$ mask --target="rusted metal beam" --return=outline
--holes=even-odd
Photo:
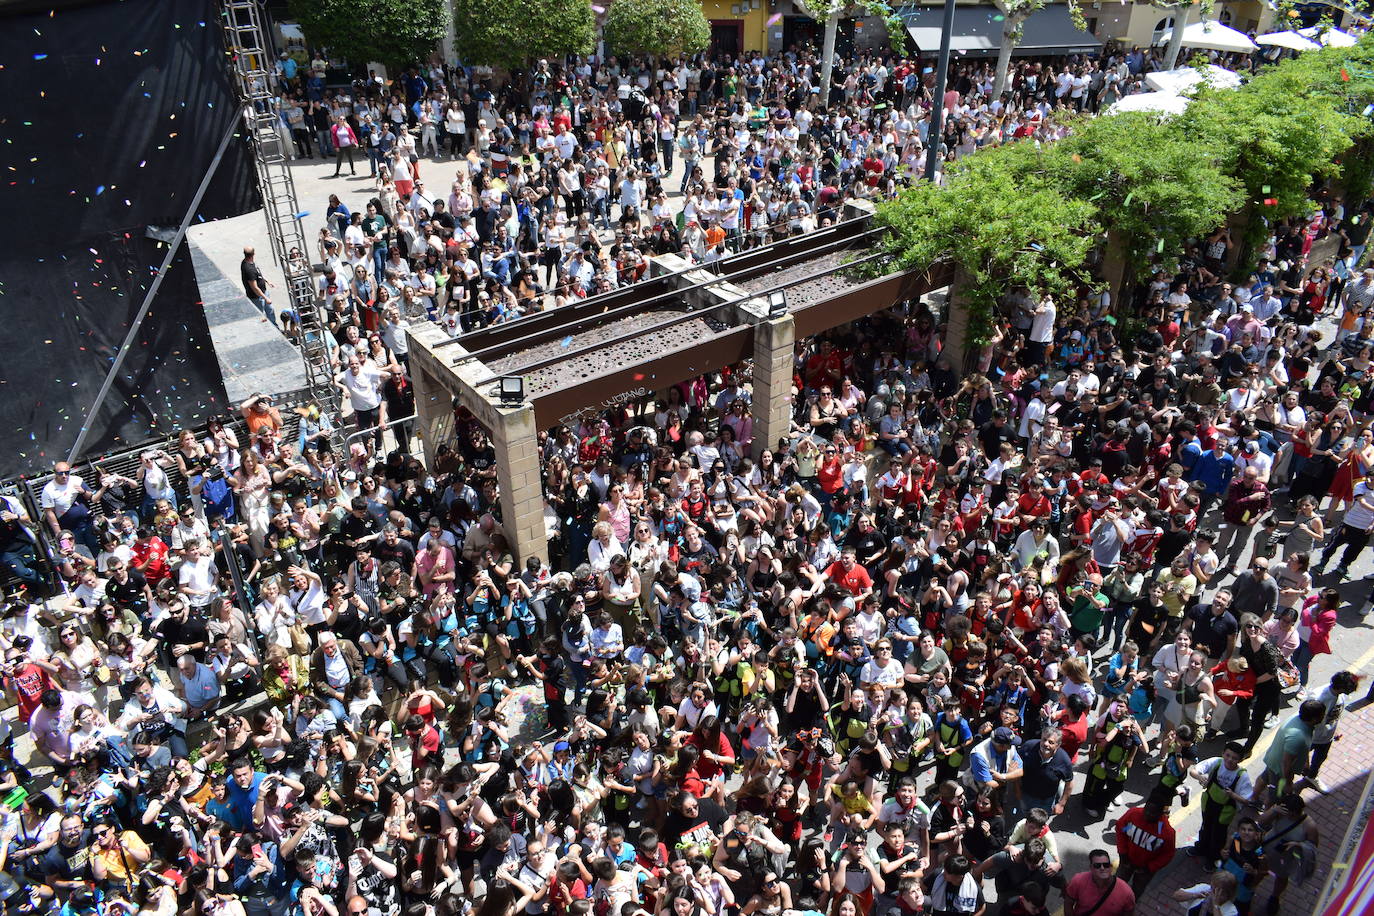
[[[691,321],[699,320],[713,310],[720,309],[732,304],[758,298],[766,298],[769,293],[775,290],[784,290],[835,273],[836,268],[828,267],[784,284],[748,293],[729,302],[718,303],[704,309],[678,314],[653,326],[641,328],[578,348],[564,351],[557,355],[544,358],[528,364],[510,367],[503,371],[502,375],[518,375],[532,372],[573,359],[580,355],[631,341],[639,337]],[[851,267],[880,258],[888,257],[888,252],[881,250],[849,263]]]
[[[899,301],[916,297],[950,285],[955,270],[952,264],[942,262],[923,270],[910,270],[885,276],[853,287],[839,295],[793,308],[792,312],[798,340],[812,336],[889,307]]]
[[[592,409],[625,394],[642,388],[652,393],[704,373],[715,372],[753,356],[753,326],[740,326],[703,341],[659,354],[651,361],[624,366],[574,385],[559,388],[535,397],[533,403],[537,422],[541,428],[548,428],[558,423],[566,416]]]
[[[809,259],[853,243],[869,235],[886,231],[882,229],[871,229],[857,235],[845,237],[789,253],[778,259],[755,266],[748,271],[719,275],[685,287],[674,288],[646,298],[636,298],[604,310],[600,308],[557,323],[552,319],[530,333],[478,350],[468,347],[469,357],[485,363],[501,359],[521,349],[532,348],[555,339],[573,335],[585,330],[588,323],[595,324],[629,316],[661,303],[680,302],[685,295],[722,283],[751,280],[770,269],[781,269],[796,261]],[[701,312],[694,310],[677,316],[678,320],[686,320]],[[581,308],[606,297],[594,297],[579,304]],[[562,315],[565,311],[561,309],[547,314],[554,316]],[[517,371],[530,371],[539,365],[533,365]],[[467,337],[456,338],[466,346]],[[637,285],[626,289],[631,293],[638,289]],[[561,354],[567,358],[579,351]]]

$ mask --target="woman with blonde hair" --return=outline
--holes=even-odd
[[[625,551],[622,545],[616,538],[611,523],[604,521],[599,521],[592,527],[592,537],[588,550],[588,559],[593,569],[599,573],[603,573],[609,568],[611,559],[618,554],[623,555]]]
[[[240,451],[240,467],[227,484],[236,492],[239,517],[247,522],[254,552],[260,556],[263,552],[263,543],[270,521],[268,512],[270,491],[272,487],[271,473],[252,448],[245,448]]]

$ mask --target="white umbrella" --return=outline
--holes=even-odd
[[[1333,28],[1322,34],[1319,40],[1324,46],[1341,48],[1350,47],[1357,43],[1357,38],[1343,31]]]
[[[1187,25],[1184,29],[1182,43],[1184,47],[1214,50],[1225,52],[1252,52],[1258,48],[1245,34],[1214,21],[1202,21]],[[1155,45],[1168,46],[1172,38],[1173,29],[1168,29],[1162,33]]]
[[[1214,65],[1208,65],[1200,70],[1194,67],[1187,66],[1168,71],[1151,72],[1145,75],[1145,84],[1153,90],[1178,94],[1186,93],[1202,83],[1217,89],[1234,89],[1240,85],[1241,79],[1237,73]]]
[[[1318,41],[1324,46],[1349,47],[1357,43],[1358,39],[1351,35],[1338,29],[1332,28],[1323,33],[1318,26],[1311,26],[1297,30],[1299,35]]]
[[[1168,92],[1155,91],[1135,94],[1123,97],[1108,109],[1107,114],[1136,111],[1173,115],[1181,114],[1190,102],[1187,98]]]
[[[1320,47],[1318,43],[1291,30],[1287,30],[1259,36],[1254,39],[1257,44],[1284,48],[1299,51],[1316,49]]]

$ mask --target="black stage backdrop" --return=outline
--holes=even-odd
[[[68,452],[167,248],[146,235],[149,226],[175,231],[236,112],[216,2],[212,0],[125,0],[118,2],[61,4],[40,14],[1,4],[0,97],[6,99],[0,127],[0,316],[10,347],[0,366],[0,478],[40,470]],[[187,249],[183,243],[87,439],[83,453],[93,456],[131,446],[225,411],[224,391]],[[250,152],[242,137],[232,140],[196,215],[197,222],[237,215],[259,207]]]

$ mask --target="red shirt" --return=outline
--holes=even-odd
[[[714,748],[705,748],[702,740],[695,734],[688,737],[683,744],[693,746],[703,751],[709,750],[719,756],[734,760],[735,754],[727,737],[723,733],[719,735],[718,746]],[[707,758],[703,755],[698,760],[694,770],[704,779],[710,779],[722,771],[721,764]]]
[[[1157,326],[1157,330],[1164,339],[1165,346],[1170,348],[1180,333],[1180,327],[1177,321],[1168,320]]]
[[[421,734],[418,744],[412,748],[412,767],[417,769],[430,760],[441,761],[441,743],[439,733],[434,727],[427,725]],[[421,750],[425,752],[422,757]]]
[[[20,720],[27,723],[35,710],[40,706],[42,694],[49,689],[55,689],[57,685],[53,681],[48,671],[30,661],[17,668],[12,676],[6,680],[16,693]]]
[[[166,559],[169,549],[165,542],[155,536],[144,543],[136,540],[131,549],[133,565],[140,569],[149,585],[153,585],[169,576],[170,572]]]
[[[1145,820],[1143,805],[1129,809],[1119,820],[1116,828],[1117,848],[1122,860],[1153,873],[1163,868],[1173,859],[1175,852],[1175,832],[1166,815],[1155,821]]]
[[[848,591],[852,596],[857,596],[863,592],[872,588],[872,581],[864,566],[856,561],[851,569],[846,571],[843,566],[842,560],[836,560],[827,568],[825,576]]]
[[[806,363],[806,379],[808,386],[818,388],[824,384],[838,384],[842,375],[842,359],[839,353],[833,350],[828,354],[816,353]]]
[[[1023,493],[1017,500],[1018,514],[1047,518],[1051,512],[1050,500],[1042,494],[1038,496],[1028,493]],[[1028,529],[1029,525],[1023,523],[1020,527],[1024,530]]]
[[[1075,901],[1075,912],[1082,913],[1092,910],[1095,916],[1125,916],[1135,911],[1136,897],[1127,881],[1112,877],[1114,885],[1104,900],[1104,891],[1096,885],[1090,871],[1084,871],[1074,876],[1068,883],[1063,893],[1064,899]]]
[[[1074,721],[1069,718],[1070,714],[1067,710],[1061,710],[1056,717],[1056,724],[1060,727],[1062,734],[1062,747],[1070,756],[1072,761],[1076,763],[1078,751],[1086,740],[1088,725],[1088,717],[1086,713]]]
[[[828,494],[835,494],[843,485],[843,466],[836,456],[823,462],[817,472],[818,481],[823,491]]]

